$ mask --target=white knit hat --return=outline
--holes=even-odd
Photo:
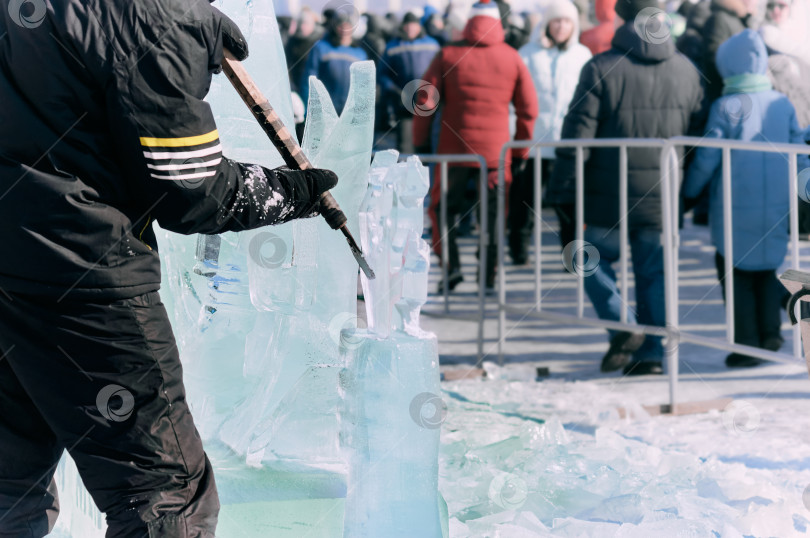
[[[551,20],[559,18],[567,18],[576,24],[579,19],[579,13],[574,3],[569,0],[556,0],[548,5],[542,15],[543,19],[546,23]]]
[[[500,12],[496,3],[489,0],[480,0],[472,6],[469,15],[469,19],[478,16],[488,16],[500,20]]]

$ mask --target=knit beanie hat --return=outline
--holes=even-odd
[[[660,9],[660,4],[658,0],[617,0],[615,7],[615,12],[625,21],[633,21],[640,11],[647,8],[655,8]]]
[[[543,20],[547,22],[554,19],[563,18],[569,19],[576,24],[579,19],[579,13],[574,3],[569,0],[556,0],[550,4],[542,14]]]
[[[471,18],[478,16],[488,16],[500,20],[500,14],[499,9],[496,3],[489,0],[480,0],[473,5],[468,16]]]
[[[402,21],[402,25],[414,22],[420,22],[420,18],[414,13],[409,11],[404,16]]]

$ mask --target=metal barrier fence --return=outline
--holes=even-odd
[[[506,304],[506,275],[503,269],[498,272],[498,357],[501,364],[504,359],[503,349],[506,342],[505,326],[507,312],[519,313],[525,316],[571,324],[600,327],[606,329],[642,331],[647,334],[666,336],[666,352],[670,377],[670,403],[675,404],[677,369],[677,335],[669,328],[674,327],[671,310],[667,308],[667,327],[660,327],[631,324],[627,323],[628,235],[628,219],[620,219],[619,227],[620,239],[621,288],[622,308],[620,322],[584,317],[584,273],[577,270],[577,316],[542,312],[541,234],[542,182],[540,163],[540,151],[542,147],[566,147],[575,149],[576,175],[575,181],[576,239],[582,245],[584,226],[584,148],[615,148],[619,150],[619,211],[621,215],[627,215],[627,152],[628,148],[665,148],[667,141],[662,139],[583,139],[551,142],[525,141],[513,141],[504,145],[500,154],[497,225],[498,264],[502,269],[505,265],[505,173],[504,164],[507,150],[528,148],[535,150],[534,189],[535,304],[533,309],[527,310]],[[666,172],[662,177],[661,202],[663,227],[672,221],[671,178]],[[668,243],[672,234],[664,234],[664,268],[672,267],[671,257],[674,249]],[[665,275],[665,298],[673,297],[672,282]],[[576,251],[576,265],[581,268],[584,264],[584,248]],[[665,164],[666,153],[662,150],[661,171],[670,169]]]
[[[472,319],[465,316],[450,316],[448,283],[449,249],[445,247],[449,228],[447,220],[448,165],[452,163],[477,163],[480,171],[479,186],[479,198],[481,206],[479,224],[480,230],[479,247],[479,291],[477,348],[478,352],[478,362],[482,361],[484,356],[484,328],[486,301],[485,288],[487,249],[489,239],[488,228],[488,200],[486,195],[488,187],[488,174],[486,162],[482,155],[472,154],[432,154],[428,155],[417,155],[424,164],[439,164],[440,179],[439,232],[442,244],[441,253],[441,259],[444,307],[444,317],[465,320]]]
[[[792,355],[767,351],[759,348],[734,343],[733,243],[732,238],[733,223],[732,204],[732,178],[731,151],[751,151],[786,155],[788,162],[789,199],[790,209],[789,221],[790,231],[790,263],[792,269],[799,269],[798,184],[798,173],[797,166],[798,154],[810,155],[810,146],[794,144],[776,144],[768,142],[750,142],[722,139],[711,139],[691,137],[673,137],[667,141],[666,152],[674,156],[676,160],[670,173],[678,174],[676,147],[694,147],[715,148],[722,151],[722,176],[725,266],[726,328],[726,339],[723,341],[683,332],[678,333],[682,341],[788,364],[803,363],[800,328],[798,324],[793,327],[793,346]],[[679,244],[679,229],[675,221],[670,228],[675,246]],[[678,277],[677,260],[673,268],[674,278]],[[675,305],[678,300],[676,287]]]
[[[585,139],[550,142],[529,141],[509,142],[503,146],[500,154],[497,225],[498,264],[501,269],[498,275],[498,358],[502,364],[504,357],[506,315],[510,312],[560,323],[636,332],[665,337],[665,354],[669,379],[669,397],[671,410],[677,405],[677,390],[679,370],[679,345],[682,341],[794,365],[801,356],[801,344],[798,327],[794,327],[794,343],[793,356],[734,343],[733,322],[733,257],[731,247],[731,149],[787,154],[790,168],[790,219],[792,268],[798,268],[799,247],[798,243],[797,154],[810,154],[810,148],[801,145],[759,143],[685,137],[670,139]],[[619,215],[628,215],[628,196],[627,189],[628,167],[627,148],[660,148],[662,235],[664,266],[666,327],[628,324],[628,220],[622,216],[619,221],[621,317],[620,322],[584,317],[584,273],[577,270],[577,316],[542,311],[541,235],[542,182],[539,150],[543,147],[575,148],[576,170],[576,239],[582,246],[584,226],[584,148],[614,148],[619,150]],[[680,165],[676,148],[684,146],[720,148],[723,152],[723,177],[726,267],[726,341],[680,332],[678,293],[679,264],[678,259],[679,233]],[[505,182],[504,165],[506,152],[514,148],[535,150],[534,195],[535,304],[530,310],[506,304],[505,248]],[[585,253],[583,247],[576,250],[576,267],[583,267]]]

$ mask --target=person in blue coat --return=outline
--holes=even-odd
[[[419,110],[416,106],[420,86],[419,81],[440,49],[440,45],[434,38],[427,36],[415,13],[408,12],[404,17],[401,25],[399,37],[388,42],[381,60],[378,64],[378,79],[381,89],[381,98],[384,110],[395,122],[398,150],[402,153],[414,153],[413,139],[413,115]]]
[[[346,103],[348,97],[350,84],[350,65],[355,62],[369,59],[367,54],[352,37],[354,24],[349,15],[341,11],[337,11],[332,15],[327,24],[327,33],[322,40],[318,41],[308,56],[300,84],[301,96],[304,103],[308,103],[309,89],[309,76],[316,76],[324,85],[331,97],[337,113],[341,113]]]
[[[787,250],[790,212],[788,160],[783,154],[745,151],[733,151],[731,159],[732,187],[732,244],[735,342],[776,352],[784,344],[780,332],[783,290],[776,277],[776,270],[784,261]],[[752,30],[745,30],[722,43],[715,59],[724,84],[723,95],[712,106],[708,120],[706,137],[775,143],[804,143],[804,137],[798,123],[794,107],[786,96],[774,90],[767,75],[768,57],[766,48],[760,36]],[[722,175],[722,149],[698,148],[695,160],[690,168],[683,188],[685,199],[695,199],[708,184],[710,200],[709,218],[712,240],[716,248],[716,267],[722,285],[725,279],[725,260]],[[754,366],[762,362],[756,358],[732,353],[725,359],[728,367]],[[799,170],[810,166],[807,156],[799,155]]]

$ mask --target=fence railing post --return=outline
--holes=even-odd
[[[447,220],[447,199],[449,178],[447,177],[448,173],[448,163],[445,161],[440,161],[440,233],[442,268],[442,289],[444,300],[444,310],[445,314],[449,313],[449,288],[448,284],[449,272],[449,247],[448,242],[449,226]]]
[[[484,353],[483,349],[484,335],[484,326],[486,314],[486,293],[485,286],[487,266],[487,255],[490,241],[489,230],[489,217],[488,213],[489,209],[488,188],[488,171],[485,159],[479,155],[478,158],[480,172],[479,177],[479,194],[481,201],[481,209],[479,241],[479,306],[478,347],[478,356],[477,363],[479,364],[483,361]],[[503,270],[503,267],[499,267],[498,270]]]
[[[660,160],[661,182],[660,190],[661,194],[661,217],[665,296],[665,330],[666,340],[665,355],[667,363],[667,371],[669,387],[669,397],[670,409],[675,412],[678,400],[679,356],[678,348],[679,344],[678,275],[678,268],[675,259],[675,247],[678,221],[677,216],[677,205],[673,206],[673,191],[671,187],[673,179],[673,170],[671,157],[673,146],[667,144],[661,151]]]
[[[722,179],[723,201],[724,243],[725,298],[726,302],[727,332],[727,342],[733,344],[735,339],[734,312],[735,302],[733,285],[734,281],[733,269],[734,265],[733,254],[733,239],[732,216],[731,147],[723,147],[722,152]]]
[[[508,143],[502,147],[498,169],[497,208],[497,216],[496,225],[497,229],[498,289],[498,363],[503,365],[504,359],[506,312],[505,308],[506,304],[506,282],[505,259],[504,251],[505,249],[505,193],[506,189],[505,174],[505,157],[508,147]]]
[[[535,307],[537,312],[541,311],[542,289],[542,221],[541,217],[543,200],[542,193],[542,169],[541,148],[537,148],[534,160],[534,171],[533,176],[534,194],[533,198],[534,208],[533,216],[534,224],[533,236],[534,240],[535,260],[534,270],[535,276]]]
[[[629,299],[628,296],[628,260],[629,256],[628,249],[629,234],[628,225],[629,216],[628,211],[628,149],[626,145],[621,145],[619,149],[619,196],[620,252],[620,279],[621,313],[620,318],[622,323],[628,323],[628,317]]]
[[[789,172],[790,224],[791,260],[791,268],[795,270],[799,270],[799,234],[798,211],[798,173],[797,154],[794,152],[790,152],[788,162]],[[800,324],[795,324],[792,329],[793,335],[793,356],[799,360],[802,356],[802,348]],[[797,308],[800,308],[800,302]],[[801,318],[800,314],[797,319]]]
[[[579,144],[576,148],[575,206],[576,218],[575,216],[576,225],[575,236],[577,240],[575,254],[576,258],[575,262],[576,268],[575,272],[577,277],[577,316],[582,319],[584,312],[584,273],[581,269],[584,265],[584,187],[584,148]]]

